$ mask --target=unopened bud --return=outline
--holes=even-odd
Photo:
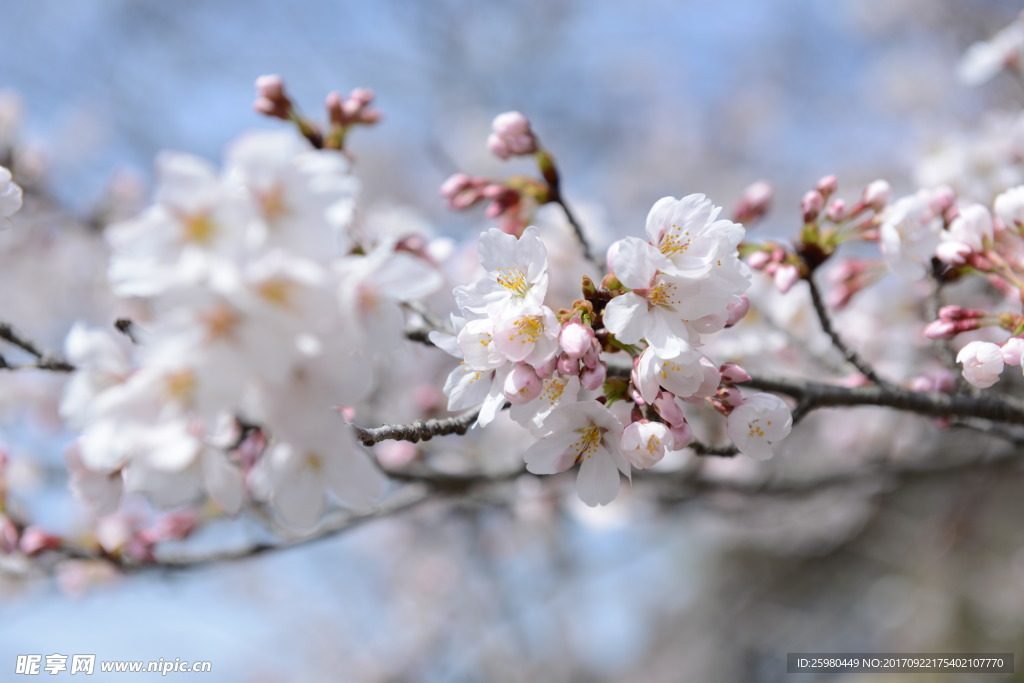
[[[558,373],[564,376],[574,376],[579,374],[580,370],[578,360],[569,358],[565,353],[558,355],[557,365],[556,365]]]
[[[836,223],[843,221],[846,217],[846,202],[840,198],[834,198],[828,205],[826,212],[826,218],[830,221]]]
[[[765,251],[758,251],[751,254],[747,257],[747,261],[751,268],[758,270],[762,270],[771,260],[771,255]]]
[[[789,264],[781,264],[776,270],[774,276],[774,283],[781,293],[787,293],[800,279],[800,273],[796,266]]]
[[[533,133],[528,119],[521,112],[513,111],[497,115],[492,124],[492,133],[488,139],[488,146],[491,152],[503,160],[513,156],[534,154],[538,149],[537,140]]]
[[[836,176],[831,174],[821,178],[816,185],[816,190],[827,200],[837,189],[837,180]]]
[[[263,75],[257,78],[255,85],[257,92],[257,98],[253,105],[255,110],[264,115],[287,120],[291,114],[292,104],[286,93],[283,78],[278,75]]]
[[[750,301],[748,297],[741,295],[738,298],[730,302],[727,306],[728,316],[725,327],[729,328],[735,325],[745,317],[750,308]]]
[[[940,308],[938,314],[940,320],[949,321],[955,321],[967,319],[977,319],[985,317],[987,315],[985,311],[980,309],[966,309],[958,305],[948,305]]]
[[[569,358],[576,359],[580,359],[587,353],[595,339],[593,329],[584,325],[578,321],[571,321],[563,326],[559,335],[559,343],[562,349]]]
[[[773,196],[773,191],[771,185],[765,181],[758,181],[746,188],[734,212],[733,221],[741,223],[752,223],[765,215],[770,208]]]
[[[752,377],[740,365],[733,363],[724,363],[719,369],[721,377],[721,381],[733,383],[740,383],[750,381]]]
[[[503,388],[506,399],[513,405],[520,405],[528,402],[539,396],[543,387],[543,382],[537,375],[533,368],[525,364],[517,364],[507,376]]]
[[[864,189],[861,202],[878,212],[882,210],[890,201],[892,194],[891,186],[887,181],[879,179],[872,182]]]
[[[607,378],[607,368],[605,363],[602,362],[597,364],[594,368],[585,367],[579,376],[581,384],[586,390],[597,390],[602,386]]]
[[[52,534],[48,533],[39,527],[33,525],[25,529],[21,536],[19,543],[19,548],[25,555],[34,556],[39,554],[47,550],[54,550],[60,548],[62,544],[62,539]]]
[[[817,219],[824,207],[825,200],[821,193],[816,190],[813,190],[806,193],[801,202],[801,208],[804,222],[809,223],[813,222]]]

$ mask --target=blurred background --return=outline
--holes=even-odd
[[[351,139],[367,211],[408,208],[438,232],[462,238],[486,225],[480,213],[452,214],[436,189],[455,170],[490,176],[530,169],[489,159],[484,142],[495,113],[523,110],[560,163],[566,192],[595,231],[610,238],[639,233],[650,205],[661,196],[702,192],[729,208],[756,179],[773,183],[777,207],[759,231],[781,237],[799,227],[799,199],[824,174],[837,173],[841,190],[852,202],[866,182],[886,176],[899,194],[912,190],[921,157],[979,129],[986,111],[1019,111],[1022,89],[1006,74],[977,90],[957,84],[954,67],[966,47],[1011,23],[1021,7],[1003,0],[682,1],[640,0],[629,3],[576,0],[488,3],[465,0],[350,2],[204,2],[16,0],[4,4],[0,36],[0,135],[17,141],[22,172],[40,179],[31,214],[36,237],[7,237],[1,314],[57,348],[71,318],[104,316],[90,236],[112,202],[145,201],[153,157],[161,148],[192,152],[215,160],[241,130],[278,126],[252,113],[253,82],[260,73],[279,73],[306,114],[319,119],[327,91],[374,88],[385,121]],[[991,467],[759,492],[758,487],[728,486],[661,501],[640,483],[608,508],[591,511],[529,481],[493,495],[434,503],[302,549],[210,567],[100,581],[0,578],[0,670],[12,674],[16,654],[93,653],[100,659],[211,660],[213,681],[785,681],[786,652],[1024,652],[1024,554],[1019,470]],[[863,409],[839,434],[824,418],[808,420],[787,450],[795,464],[857,456],[859,464],[911,449],[928,453],[1000,449],[982,437],[946,438],[927,421]],[[24,466],[20,481],[42,520],[77,514],[64,491],[49,491],[63,444],[35,438],[29,426],[52,419],[52,405],[27,412],[18,397],[46,393],[9,374],[3,377],[3,439],[9,450],[43,466]],[[61,275],[51,290],[25,294],[11,273],[37,277],[41,270]],[[245,543],[264,536],[244,520],[210,541]],[[49,244],[46,261],[24,260],[25,241]],[[935,680],[903,674],[891,680]]]

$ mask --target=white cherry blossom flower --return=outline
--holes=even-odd
[[[564,471],[577,464],[581,467],[577,479],[577,495],[588,506],[606,505],[615,499],[620,486],[619,472],[630,477],[630,467],[620,451],[619,442],[623,428],[621,422],[604,406],[595,400],[560,406],[544,422],[544,435],[524,453],[527,469],[534,474],[552,474]]]
[[[915,279],[923,276],[927,266],[935,255],[943,233],[942,202],[949,188],[932,189],[923,189],[914,194],[901,199],[887,207],[881,216],[880,237],[880,248],[890,268],[899,275],[909,279]]]
[[[1024,55],[1024,23],[1018,19],[988,40],[972,44],[957,65],[957,75],[961,82],[967,85],[979,85],[989,80],[1005,67],[1018,67]]]
[[[349,161],[337,150],[316,150],[294,131],[259,131],[244,135],[234,142],[227,152],[225,176],[228,181],[239,186],[252,197],[258,219],[251,223],[246,235],[247,246],[252,249],[282,248],[294,255],[324,261],[348,251],[352,245],[348,232],[359,184],[349,171]]]
[[[711,396],[718,387],[720,377],[718,370],[709,360],[696,350],[686,347],[673,352],[664,352],[652,346],[642,351],[634,372],[634,382],[646,403],[653,403],[662,387],[680,398]]]
[[[311,530],[321,518],[330,500],[335,500],[354,512],[366,512],[372,509],[383,493],[385,480],[379,470],[372,464],[368,455],[357,446],[347,425],[338,420],[334,428],[325,434],[326,439],[320,443],[306,443],[278,442],[272,445],[253,473],[255,492],[267,499],[286,525],[298,530]]]
[[[648,215],[646,229],[650,241],[672,264],[672,273],[689,278],[704,278],[717,269],[733,269],[742,280],[745,267],[735,256],[736,250],[745,233],[743,226],[728,220],[718,218],[722,208],[715,206],[704,194],[693,194],[680,199],[665,197],[655,203]]]
[[[185,272],[194,275],[212,260],[225,259],[236,262],[243,255],[245,231],[255,209],[244,193],[231,189],[222,182],[213,166],[204,160],[187,154],[163,152],[156,161],[158,182],[155,204],[137,217],[112,226],[105,233],[111,249],[111,260],[108,275],[115,293],[124,296],[155,296],[177,284]]]
[[[493,228],[481,235],[478,246],[479,260],[486,272],[485,276],[470,286],[455,287],[454,293],[457,305],[464,311],[495,316],[510,308],[535,308],[543,304],[548,284],[546,248],[540,238],[538,228],[531,226],[518,238]]]
[[[676,450],[674,443],[674,438],[668,426],[663,423],[644,420],[629,423],[625,428],[620,439],[620,446],[625,457],[632,466],[638,469],[646,469],[661,461],[667,451]]]
[[[627,238],[619,241],[613,260],[614,273],[621,283],[632,290],[613,299],[607,305],[604,312],[604,325],[618,340],[628,344],[634,344],[645,338],[650,345],[670,353],[680,350],[689,342],[697,343],[700,338],[690,323],[719,312],[723,326],[728,316],[727,307],[732,297],[714,289],[709,278],[697,279],[679,277],[660,270],[659,266],[671,267],[666,258],[651,245],[637,238]]]
[[[744,399],[742,404],[734,409],[727,418],[727,433],[742,454],[761,460],[770,458],[773,454],[773,446],[790,434],[792,423],[792,414],[787,404],[774,394],[760,393]]]
[[[545,421],[548,417],[558,406],[576,403],[579,399],[581,384],[578,376],[554,374],[543,380],[543,385],[539,394],[534,400],[520,405],[513,404],[510,409],[510,417],[517,423],[533,431],[542,430]]]
[[[558,353],[558,338],[560,326],[554,313],[546,305],[534,309],[528,308],[504,310],[494,321],[494,341],[497,351],[507,360],[513,362],[525,362],[538,367]]]

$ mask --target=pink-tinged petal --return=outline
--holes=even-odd
[[[524,454],[524,459],[528,471],[534,474],[553,474],[565,471],[574,464],[577,453],[568,450],[576,434],[572,432],[562,432],[537,440]]]
[[[603,314],[605,327],[620,341],[627,344],[633,344],[638,342],[644,337],[648,316],[647,303],[644,298],[632,293],[627,293],[611,300],[607,305]]]
[[[605,452],[598,452],[592,457],[585,459],[581,464],[576,484],[578,497],[587,505],[593,507],[610,503],[615,499],[620,487],[620,477],[619,470],[610,455]]]

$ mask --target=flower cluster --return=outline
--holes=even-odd
[[[487,426],[508,402],[511,418],[538,438],[524,455],[529,472],[552,475],[578,465],[577,493],[588,506],[607,504],[617,496],[621,475],[653,466],[670,452],[683,450],[694,437],[683,409],[686,403],[709,402],[727,416],[729,434],[741,452],[758,458],[770,457],[772,446],[788,434],[791,424],[790,410],[781,399],[762,393],[745,399],[733,384],[750,378],[736,366],[717,366],[699,350],[704,338],[738,322],[746,311],[749,271],[737,252],[744,233],[741,225],[719,218],[720,210],[701,194],[678,199],[666,197],[654,205],[647,219],[647,241],[630,236],[613,244],[608,251],[609,275],[599,287],[585,278],[582,297],[557,313],[547,305],[547,254],[537,227],[527,227],[519,238],[493,228],[480,237],[479,256],[485,274],[473,283],[453,290],[459,313],[452,316],[454,334],[431,332],[432,342],[461,360],[444,385],[451,411],[480,407],[476,425]]]
[[[355,511],[371,508],[383,491],[384,477],[355,442],[340,409],[361,403],[373,389],[374,364],[401,343],[405,325],[399,303],[427,295],[442,283],[435,266],[386,240],[357,240],[350,229],[357,186],[342,152],[316,149],[292,132],[262,132],[243,137],[230,148],[223,172],[192,156],[166,152],[157,161],[158,184],[154,204],[137,217],[108,228],[110,284],[117,295],[134,298],[134,322],[126,328],[135,344],[111,331],[76,326],[67,338],[67,356],[79,369],[67,389],[61,411],[83,433],[74,450],[76,488],[102,510],[111,510],[123,491],[142,491],[161,506],[177,506],[206,494],[227,513],[237,513],[248,497],[268,503],[290,527],[309,528],[319,520],[330,498]]]

